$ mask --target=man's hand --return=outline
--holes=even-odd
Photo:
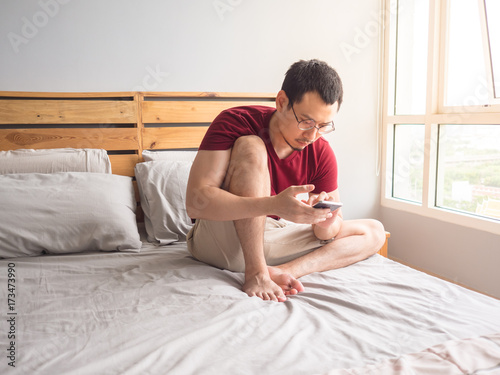
[[[324,221],[317,223],[313,226],[313,230],[317,238],[324,239],[329,239],[335,237],[339,233],[342,222],[342,218],[341,209],[339,208],[332,212],[330,217]],[[322,191],[319,195],[311,195],[306,203],[312,206],[313,205],[320,201],[336,201],[334,196]],[[338,194],[337,196],[337,202],[338,200]]]
[[[306,203],[312,206],[313,206],[320,201],[333,201],[332,197],[331,197],[325,192],[321,192],[320,194],[316,195],[311,195]],[[328,228],[334,223],[337,216],[340,211],[339,208],[332,212],[331,213],[331,217],[322,222],[316,223],[316,226],[323,228]]]
[[[317,227],[325,228],[326,229],[332,226],[337,218],[338,214],[338,209],[331,213],[332,215],[332,216],[324,221],[315,224],[316,228]]]
[[[309,203],[304,203],[295,197],[300,194],[308,193],[314,189],[314,185],[302,185],[298,186],[292,186],[284,190],[274,197],[273,213],[285,219],[296,223],[311,224],[317,224],[330,218],[332,215],[329,209],[313,209]]]

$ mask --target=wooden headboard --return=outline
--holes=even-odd
[[[101,148],[107,150],[112,164],[112,173],[134,177],[134,165],[142,159],[141,155],[143,150],[179,149],[197,149],[211,121],[224,109],[240,105],[261,105],[274,106],[274,94],[250,93],[174,92],[128,92],[106,93],[56,93],[0,92],[0,150],[11,150],[23,148],[40,149],[69,147],[74,148]]]
[[[191,92],[127,92],[105,93],[57,93],[25,92],[0,92],[0,151],[20,149],[81,148],[95,148],[107,150],[112,166],[112,173],[134,177],[134,168],[137,163],[142,161],[142,150],[193,150],[197,149],[210,123],[222,110],[239,105],[261,105],[274,106],[275,94]],[[137,201],[139,205],[137,215],[139,221],[144,221],[137,187],[134,180]]]

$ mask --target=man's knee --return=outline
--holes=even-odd
[[[384,225],[380,221],[373,219],[369,219],[367,222],[368,230],[367,228],[367,233],[371,241],[373,248],[374,253],[378,252],[385,242],[386,238]]]
[[[233,146],[231,154],[231,162],[233,162],[241,164],[245,164],[256,167],[265,166],[267,167],[267,150],[263,140],[259,137],[255,135],[249,135],[240,137],[236,140]]]
[[[270,191],[270,183],[268,165],[267,149],[263,141],[257,136],[250,135],[238,138],[233,145],[229,164],[225,179],[222,187],[226,190],[238,195],[251,196],[258,196],[269,195]]]

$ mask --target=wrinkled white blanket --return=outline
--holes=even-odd
[[[468,339],[455,340],[451,340],[416,353],[405,354],[395,359],[385,359],[374,365],[371,365],[360,368],[350,369],[334,370],[327,373],[329,375],[372,375],[381,374],[385,375],[408,374],[440,374],[444,375],[467,374],[500,374],[500,333]]]
[[[157,248],[146,243],[141,253],[91,253],[18,258],[0,262],[0,345],[3,353],[0,357],[0,374],[259,374],[411,374],[441,374],[440,369],[452,366],[463,369],[484,368],[498,360],[498,350],[478,336],[489,337],[491,343],[498,343],[498,336],[490,336],[500,331],[500,301],[493,299],[419,272],[377,255],[347,268],[306,276],[302,280],[306,291],[281,304],[249,297],[240,290],[244,275],[212,268],[191,258],[183,244]],[[10,261],[15,263],[16,277],[15,368],[9,366],[6,349],[10,346],[7,310],[7,265]],[[370,371],[339,372],[335,370],[357,368]]]

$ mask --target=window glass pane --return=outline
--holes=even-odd
[[[439,125],[439,137],[437,199],[436,206],[462,211],[492,218],[500,219],[500,125]]]
[[[396,54],[395,75],[395,114],[424,114],[426,104],[427,58],[428,26],[429,4],[428,0],[398,0],[398,7],[396,29]]]
[[[447,72],[444,104],[448,106],[466,106],[487,104],[489,100],[489,92],[486,71],[484,46],[481,29],[479,5],[478,0],[451,0],[449,4],[448,40]]]
[[[423,124],[411,125],[395,125],[394,132],[394,149],[393,172],[393,197],[420,203],[422,202],[423,174],[425,128]]]
[[[494,93],[495,98],[500,98],[500,0],[485,0],[486,17],[490,52],[492,72],[493,73]]]

